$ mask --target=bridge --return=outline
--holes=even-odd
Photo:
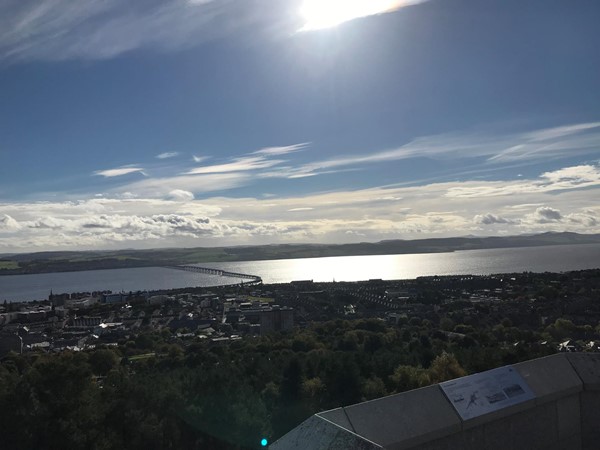
[[[180,265],[178,266],[167,266],[167,268],[172,269],[181,270],[191,272],[200,273],[219,276],[225,277],[236,278],[243,280],[250,280],[246,282],[242,281],[243,284],[261,284],[263,279],[259,276],[234,272],[227,271],[220,269],[203,267],[191,265]]]

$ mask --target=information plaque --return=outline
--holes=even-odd
[[[463,420],[470,419],[533,399],[535,395],[520,374],[511,366],[503,367],[441,383],[441,388],[446,396]]]

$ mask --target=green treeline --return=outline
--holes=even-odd
[[[537,344],[538,333],[520,330],[505,321],[483,331],[460,325],[453,327],[465,333],[460,339],[453,339],[429,322],[415,317],[398,326],[374,319],[317,323],[291,333],[247,338],[222,345],[215,345],[199,339],[185,342],[176,340],[166,329],[159,333],[143,333],[114,347],[81,352],[10,354],[0,363],[0,421],[2,433],[2,448],[21,449],[201,449],[260,448],[260,438],[267,437],[271,441],[284,434],[315,412],[408,390],[475,372],[548,354],[550,350]],[[520,346],[506,345],[508,339],[522,342]]]

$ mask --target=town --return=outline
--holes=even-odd
[[[269,285],[234,285],[209,288],[192,288],[155,292],[134,292],[124,293],[98,292],[49,294],[48,300],[17,303],[4,302],[0,309],[0,357],[10,353],[77,351],[104,346],[119,346],[141,334],[157,332],[184,346],[201,341],[211,345],[223,345],[229,342],[277,332],[289,332],[295,327],[305,327],[312,323],[341,319],[378,319],[397,326],[408,322],[422,325],[447,339],[459,341],[464,345],[477,345],[482,330],[489,326],[502,341],[503,345],[547,347],[548,351],[598,351],[600,347],[600,270],[588,270],[566,273],[527,273],[480,276],[423,277],[412,280],[315,283],[311,280]]]
[[[598,352],[600,345],[600,269],[561,273],[522,273],[482,276],[423,277],[412,280],[315,283],[310,280],[268,285],[256,283],[150,292],[49,293],[47,300],[18,303],[3,302],[0,314],[0,422],[5,425],[3,438],[10,448],[174,448],[253,449],[280,437],[317,412],[374,399],[558,352]]]

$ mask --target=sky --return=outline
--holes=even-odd
[[[471,235],[488,236],[561,231],[600,233],[600,3],[596,0],[162,0],[49,0],[39,1],[3,0],[0,4],[0,253],[58,250],[181,247],[291,243],[338,243]]]

